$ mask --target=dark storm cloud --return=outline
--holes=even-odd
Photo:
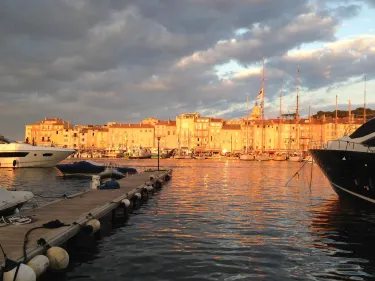
[[[34,122],[45,117],[57,116],[75,123],[95,123],[102,124],[108,121],[137,122],[146,117],[153,116],[160,118],[173,117],[180,112],[201,110],[205,114],[233,116],[244,110],[245,92],[254,98],[260,86],[259,77],[222,81],[213,70],[214,65],[234,59],[245,65],[251,65],[265,55],[269,60],[269,65],[291,75],[294,71],[295,62],[281,57],[290,49],[307,42],[334,40],[335,27],[341,18],[354,16],[358,11],[356,3],[341,5],[332,10],[322,5],[321,11],[315,10],[307,1],[295,0],[203,0],[58,0],[54,1],[44,0],[27,1],[23,0],[0,0],[0,95],[2,99],[0,106],[0,132],[22,139],[24,124]],[[267,90],[272,96],[277,94],[280,77],[270,76]],[[313,88],[320,87],[329,83],[318,75],[307,86]],[[342,71],[335,81],[345,80],[347,75],[355,75],[358,70],[352,68]],[[306,61],[306,69],[311,64],[311,75],[321,70],[322,64],[312,61]],[[242,36],[233,33],[240,28],[250,30]],[[225,41],[218,45],[218,41],[236,38],[236,44]],[[338,59],[331,63],[342,65]],[[342,58],[347,64],[351,58]]]

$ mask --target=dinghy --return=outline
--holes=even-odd
[[[1,187],[0,188],[0,217],[3,216],[7,216],[13,214],[15,210],[20,208],[28,201],[34,196],[32,192],[24,191],[9,191]]]

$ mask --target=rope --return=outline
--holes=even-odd
[[[284,186],[288,186],[287,185],[296,175],[298,175],[299,171],[309,162],[307,160],[297,171],[286,183]]]
[[[69,224],[65,224],[58,220],[54,220],[56,221],[51,221],[42,225],[43,226],[36,227],[29,229],[25,235],[24,240],[23,249],[23,253],[24,257],[23,262],[24,264],[27,260],[27,251],[26,253],[27,244],[29,241],[28,237],[31,232],[38,229],[45,229],[43,228],[50,229],[54,229],[66,226],[69,226]],[[38,241],[40,242],[41,240],[39,239]]]

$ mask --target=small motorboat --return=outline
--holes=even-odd
[[[99,175],[101,179],[109,178],[114,179],[121,179],[125,177],[126,176],[122,173],[116,168],[109,165],[104,171],[98,174]]]
[[[268,153],[267,153],[261,152],[263,153],[260,153],[255,156],[255,160],[258,161],[269,161],[270,159],[270,157]]]
[[[77,161],[79,162],[75,162],[66,164],[60,164],[56,165],[56,168],[61,171],[64,175],[73,175],[88,176],[97,175],[106,171],[106,169],[110,167],[109,166],[104,164],[97,163],[92,161]],[[116,171],[124,175],[129,174],[135,174],[138,172],[136,168],[122,166],[118,166],[117,168],[116,166]],[[111,172],[108,169],[107,173]],[[111,171],[115,174],[117,172]],[[113,171],[113,167],[111,166],[111,167]]]
[[[284,153],[278,152],[277,151],[273,157],[273,160],[276,161],[286,161],[287,159],[287,155]]]
[[[33,198],[34,194],[32,192],[24,191],[9,191],[1,187],[0,188],[0,217],[5,216],[12,215],[17,208],[21,208],[24,204],[32,198]]]
[[[302,154],[299,152],[293,152],[293,153],[289,155],[288,161],[297,162],[302,162],[303,160]]]
[[[255,160],[255,156],[253,154],[247,153],[243,153],[245,154],[241,154],[239,158],[240,160],[245,161],[251,161]]]

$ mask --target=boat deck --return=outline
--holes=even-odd
[[[150,175],[154,175],[155,179],[164,178],[167,173],[171,170],[162,170],[160,171],[147,171],[119,180],[120,189],[110,190],[96,190],[90,189],[75,196],[69,199],[60,199],[42,207],[21,212],[22,216],[32,217],[34,221],[32,223],[23,225],[11,225],[0,228],[0,242],[8,257],[13,260],[19,261],[23,259],[23,249],[24,237],[28,230],[54,220],[58,220],[70,226],[53,229],[38,229],[31,232],[27,246],[27,255],[28,259],[42,252],[43,248],[37,245],[37,239],[44,238],[50,246],[57,246],[64,243],[79,232],[82,224],[84,224],[93,217],[99,219],[109,213],[118,206],[123,199],[130,198],[134,193],[138,192],[137,189],[143,187],[146,182],[150,180]],[[4,260],[2,255],[0,255],[0,264],[3,264]]]

